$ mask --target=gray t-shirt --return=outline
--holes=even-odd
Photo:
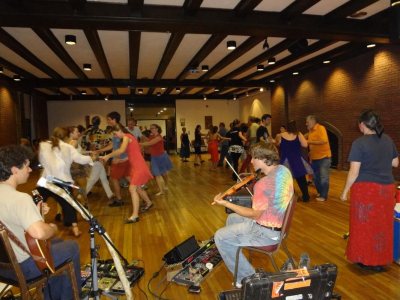
[[[394,178],[392,172],[392,160],[398,156],[395,144],[389,136],[383,133],[380,139],[376,134],[371,135],[365,135],[355,140],[352,145],[348,160],[350,162],[360,162],[361,164],[359,174],[355,182],[373,182],[383,184],[390,184],[394,182]]]
[[[35,222],[43,220],[38,209],[29,195],[15,190],[12,186],[4,183],[0,183],[0,219],[15,236],[24,244],[26,248],[28,247],[25,238],[25,231]],[[30,256],[16,245],[11,239],[11,244],[16,255],[18,263],[20,263],[29,258]]]

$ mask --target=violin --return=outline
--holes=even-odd
[[[257,175],[256,174],[252,174],[244,178],[239,182],[234,185],[221,194],[220,198],[222,198],[222,199],[230,195],[234,194],[242,188],[252,181],[256,179]]]

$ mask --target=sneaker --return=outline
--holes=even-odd
[[[316,200],[320,202],[323,202],[327,200],[326,198],[321,197],[317,197]]]

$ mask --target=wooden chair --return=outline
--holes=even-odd
[[[0,275],[0,282],[13,286],[18,287],[20,290],[22,300],[34,298],[30,291],[34,289],[38,299],[43,299],[42,288],[46,285],[48,278],[45,276],[41,276],[32,280],[26,281],[11,245],[9,237],[5,230],[0,230],[0,269],[9,269],[13,270],[17,279],[15,280],[5,278]],[[72,286],[74,299],[76,300],[80,299],[73,265],[72,261],[68,261],[57,268],[55,273],[48,276],[62,275],[60,273],[66,272],[70,278]],[[0,298],[3,296],[1,293]]]
[[[276,263],[274,258],[274,254],[278,252],[281,247],[286,254],[293,266],[295,267],[296,265],[292,255],[291,254],[288,249],[285,241],[288,235],[291,223],[293,216],[295,205],[298,197],[294,194],[289,202],[284,218],[281,230],[280,240],[278,244],[265,246],[240,246],[237,250],[236,255],[234,275],[234,283],[236,283],[238,270],[240,253],[242,249],[246,249],[251,252],[252,251],[257,252],[268,255],[276,272],[279,272],[279,269]]]

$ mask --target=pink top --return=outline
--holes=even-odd
[[[139,144],[134,136],[130,134],[124,134],[124,136],[129,138],[130,142],[129,142],[126,150],[128,157],[130,168],[130,184],[135,186],[146,184],[149,180],[153,178],[153,177],[142,155],[141,150]]]
[[[262,178],[255,184],[252,207],[256,210],[265,210],[256,222],[261,225],[271,227],[282,227],[284,215],[289,202],[294,192],[292,175],[286,167],[282,165],[278,165],[275,169],[266,176]]]

